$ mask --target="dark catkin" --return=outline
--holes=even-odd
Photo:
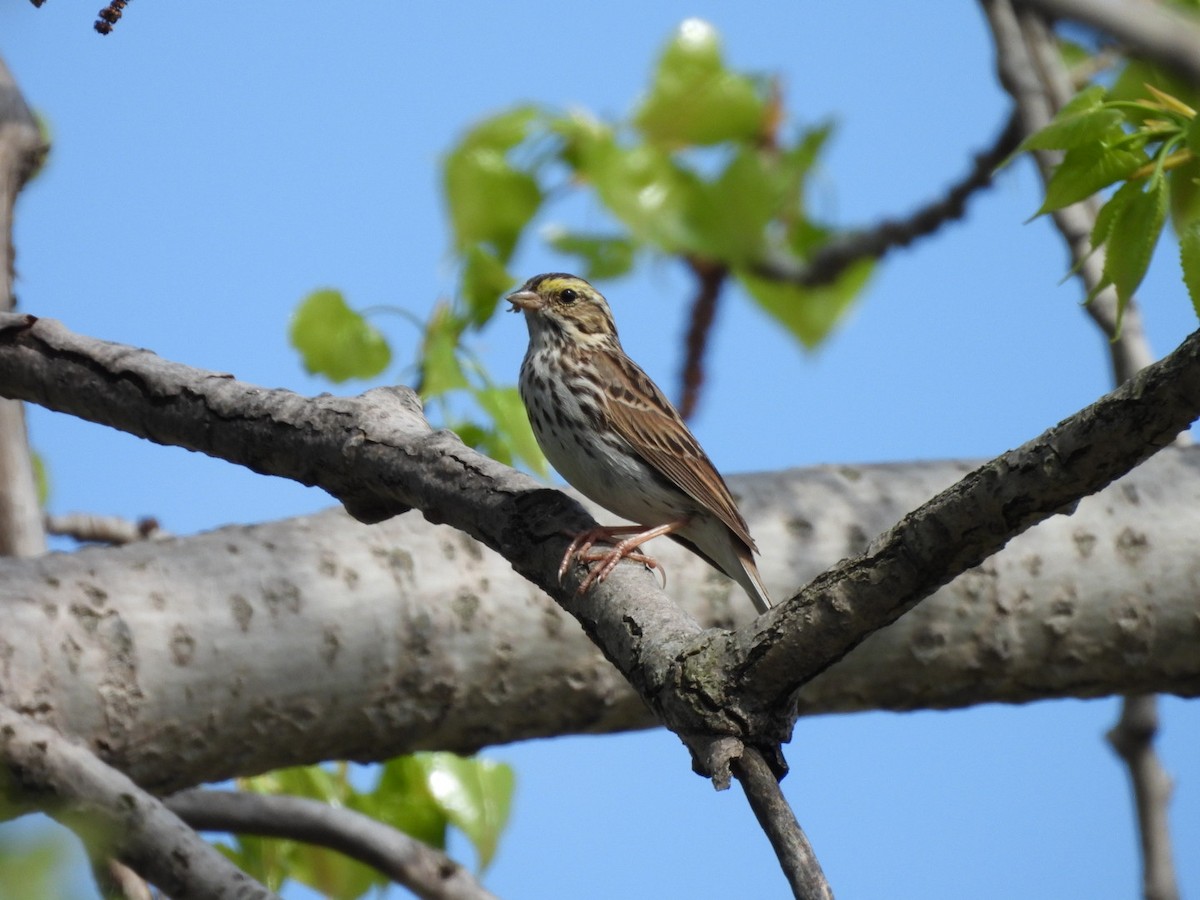
[[[94,24],[95,30],[104,36],[112,32],[114,24],[122,17],[122,10],[127,6],[127,0],[112,0],[112,2],[98,13],[99,17]]]

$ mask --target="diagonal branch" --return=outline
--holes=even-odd
[[[785,260],[764,260],[752,267],[756,275],[775,281],[792,283],[802,288],[832,283],[854,264],[866,259],[879,259],[892,250],[907,246],[919,238],[933,234],[948,222],[961,218],[965,213],[967,200],[975,193],[991,184],[996,168],[1015,151],[1021,139],[1020,122],[1011,116],[993,144],[976,155],[967,174],[938,197],[901,219],[885,219],[873,228],[842,235],[822,247],[803,266]]]
[[[808,900],[832,900],[833,895],[811,845],[782,793],[776,775],[756,748],[746,748],[737,760],[732,763],[733,772],[741,783],[751,807],[760,825],[769,838],[796,897]]]
[[[1056,513],[1070,513],[1079,499],[1097,491],[1168,444],[1200,414],[1200,330],[1166,358],[1146,368],[1116,390],[1026,444],[983,465],[915,511],[874,541],[867,553],[830,569],[793,598],[739,631],[716,635],[680,668],[681,685],[744,684],[740,699],[756,708],[786,714],[795,691],[848,652],[868,634],[892,622],[941,585],[998,551],[1014,536]],[[759,725],[770,735],[772,727],[766,720]],[[736,699],[708,697],[709,703]],[[726,677],[713,678],[715,666]]]
[[[425,900],[487,900],[494,897],[463,867],[438,850],[354,810],[300,797],[262,795],[235,791],[189,790],[165,798],[164,805],[197,831],[220,831],[282,838],[328,847],[373,868]]]
[[[27,803],[36,797],[50,796],[46,810],[56,817],[102,823],[106,840],[112,840],[110,852],[173,898],[235,898],[243,900],[274,898],[273,894],[246,875],[163,806],[161,802],[82,747],[75,745],[56,731],[0,705],[0,757],[11,781],[5,786],[14,802]]]

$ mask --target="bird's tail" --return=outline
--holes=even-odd
[[[772,603],[758,570],[751,551],[747,548],[743,549],[739,547],[738,558],[741,570],[729,573],[745,590],[754,604],[759,614],[765,613],[772,607]]]

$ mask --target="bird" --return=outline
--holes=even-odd
[[[572,562],[597,563],[579,586],[579,593],[604,580],[623,558],[655,567],[658,563],[639,549],[653,537],[668,536],[741,585],[761,615],[772,605],[754,559],[757,547],[726,483],[669,400],[645,372],[623,350],[609,303],[586,279],[567,273],[556,272],[536,275],[506,297],[512,312],[524,313],[530,340],[520,370],[518,388],[537,442],[549,462],[567,482],[607,510],[636,524],[593,528],[575,535],[557,571],[561,582]],[[598,542],[612,546],[608,551],[593,549]]]

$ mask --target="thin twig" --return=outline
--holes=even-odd
[[[1143,859],[1143,895],[1146,900],[1178,900],[1180,895],[1173,862],[1167,808],[1172,790],[1171,780],[1154,751],[1154,741],[1158,728],[1157,697],[1150,695],[1125,697],[1118,723],[1107,734],[1108,741],[1127,766],[1133,790]]]
[[[992,145],[975,156],[970,171],[941,196],[918,209],[904,219],[885,219],[872,229],[848,234],[828,243],[803,266],[787,261],[764,260],[752,267],[757,275],[771,280],[790,283],[803,287],[812,287],[833,282],[851,266],[864,259],[877,259],[894,249],[907,246],[917,239],[934,233],[946,223],[960,218],[965,214],[966,204],[971,195],[991,184],[996,167],[1015,151],[1021,138],[1020,122],[1012,116]]]
[[[0,757],[9,776],[9,799],[16,803],[28,802],[69,824],[82,820],[102,825],[102,834],[114,844],[107,851],[176,900],[219,897],[253,900],[277,896],[258,884],[187,826],[161,802],[85,748],[73,743],[53,729],[0,705]]]
[[[782,792],[775,774],[757,749],[747,746],[739,758],[732,762],[732,771],[741,784],[755,816],[769,839],[796,898],[807,900],[831,900],[833,894],[810,843]]]
[[[681,379],[682,385],[679,407],[680,414],[686,420],[690,420],[698,403],[700,391],[704,381],[704,362],[721,290],[728,275],[727,266],[696,257],[691,257],[686,261],[697,279],[698,288],[692,307],[688,330],[685,341],[685,360]]]
[[[113,545],[122,545],[142,540],[156,540],[171,537],[170,533],[162,529],[154,517],[144,517],[135,521],[115,516],[99,516],[83,513],[71,513],[59,515],[45,514],[44,521],[47,533],[59,536],[72,538],[77,541]]]
[[[367,816],[343,807],[335,807],[307,798],[228,791],[187,790],[165,799],[165,806],[197,830],[243,833],[282,838],[328,847],[372,867],[425,900],[487,900],[494,897],[469,872],[445,854]]]

